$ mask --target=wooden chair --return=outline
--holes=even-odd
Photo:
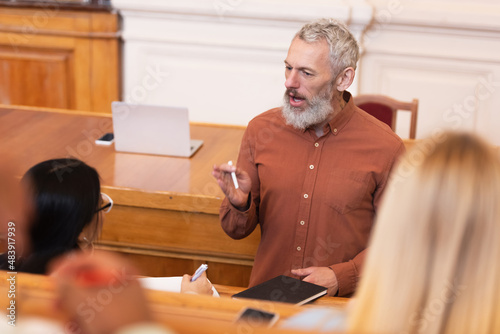
[[[399,110],[407,111],[411,112],[410,129],[409,139],[415,139],[416,133],[418,107],[419,99],[414,99],[410,102],[403,102],[384,95],[368,94],[362,94],[354,97],[354,101],[355,105],[380,120],[389,125],[394,132],[396,128],[396,124],[397,114]]]

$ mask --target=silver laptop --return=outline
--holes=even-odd
[[[121,152],[141,153],[185,157],[191,157],[203,144],[203,140],[191,140],[190,135],[188,109],[183,107],[177,107],[133,104],[116,101],[112,103],[112,112],[115,143],[115,150]]]

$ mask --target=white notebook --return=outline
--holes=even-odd
[[[182,276],[174,276],[172,277],[143,277],[138,279],[142,287],[146,289],[163,291],[176,292],[180,292],[181,288]],[[213,286],[212,288],[214,297],[220,297],[218,291]]]

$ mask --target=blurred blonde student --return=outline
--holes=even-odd
[[[474,135],[462,133],[447,133],[445,137],[431,138],[407,154],[393,174],[377,219],[359,289],[348,318],[348,331],[355,333],[438,333],[449,334],[472,333],[477,334],[500,333],[500,198],[500,161],[496,150]]]

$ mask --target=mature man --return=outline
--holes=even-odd
[[[385,125],[355,106],[350,93],[346,91],[353,81],[359,52],[357,43],[345,26],[333,20],[323,19],[304,25],[292,41],[285,62],[286,90],[283,107],[272,109],[254,118],[249,124],[242,140],[237,166],[222,165],[214,166],[213,175],[226,196],[220,210],[221,225],[228,235],[236,239],[247,237],[260,224],[261,238],[250,280],[250,287],[280,274],[302,277],[307,281],[328,287],[330,295],[346,296],[353,293],[358,279],[373,220],[392,167],[404,148],[402,141]],[[230,172],[236,172],[239,188],[234,187]]]

